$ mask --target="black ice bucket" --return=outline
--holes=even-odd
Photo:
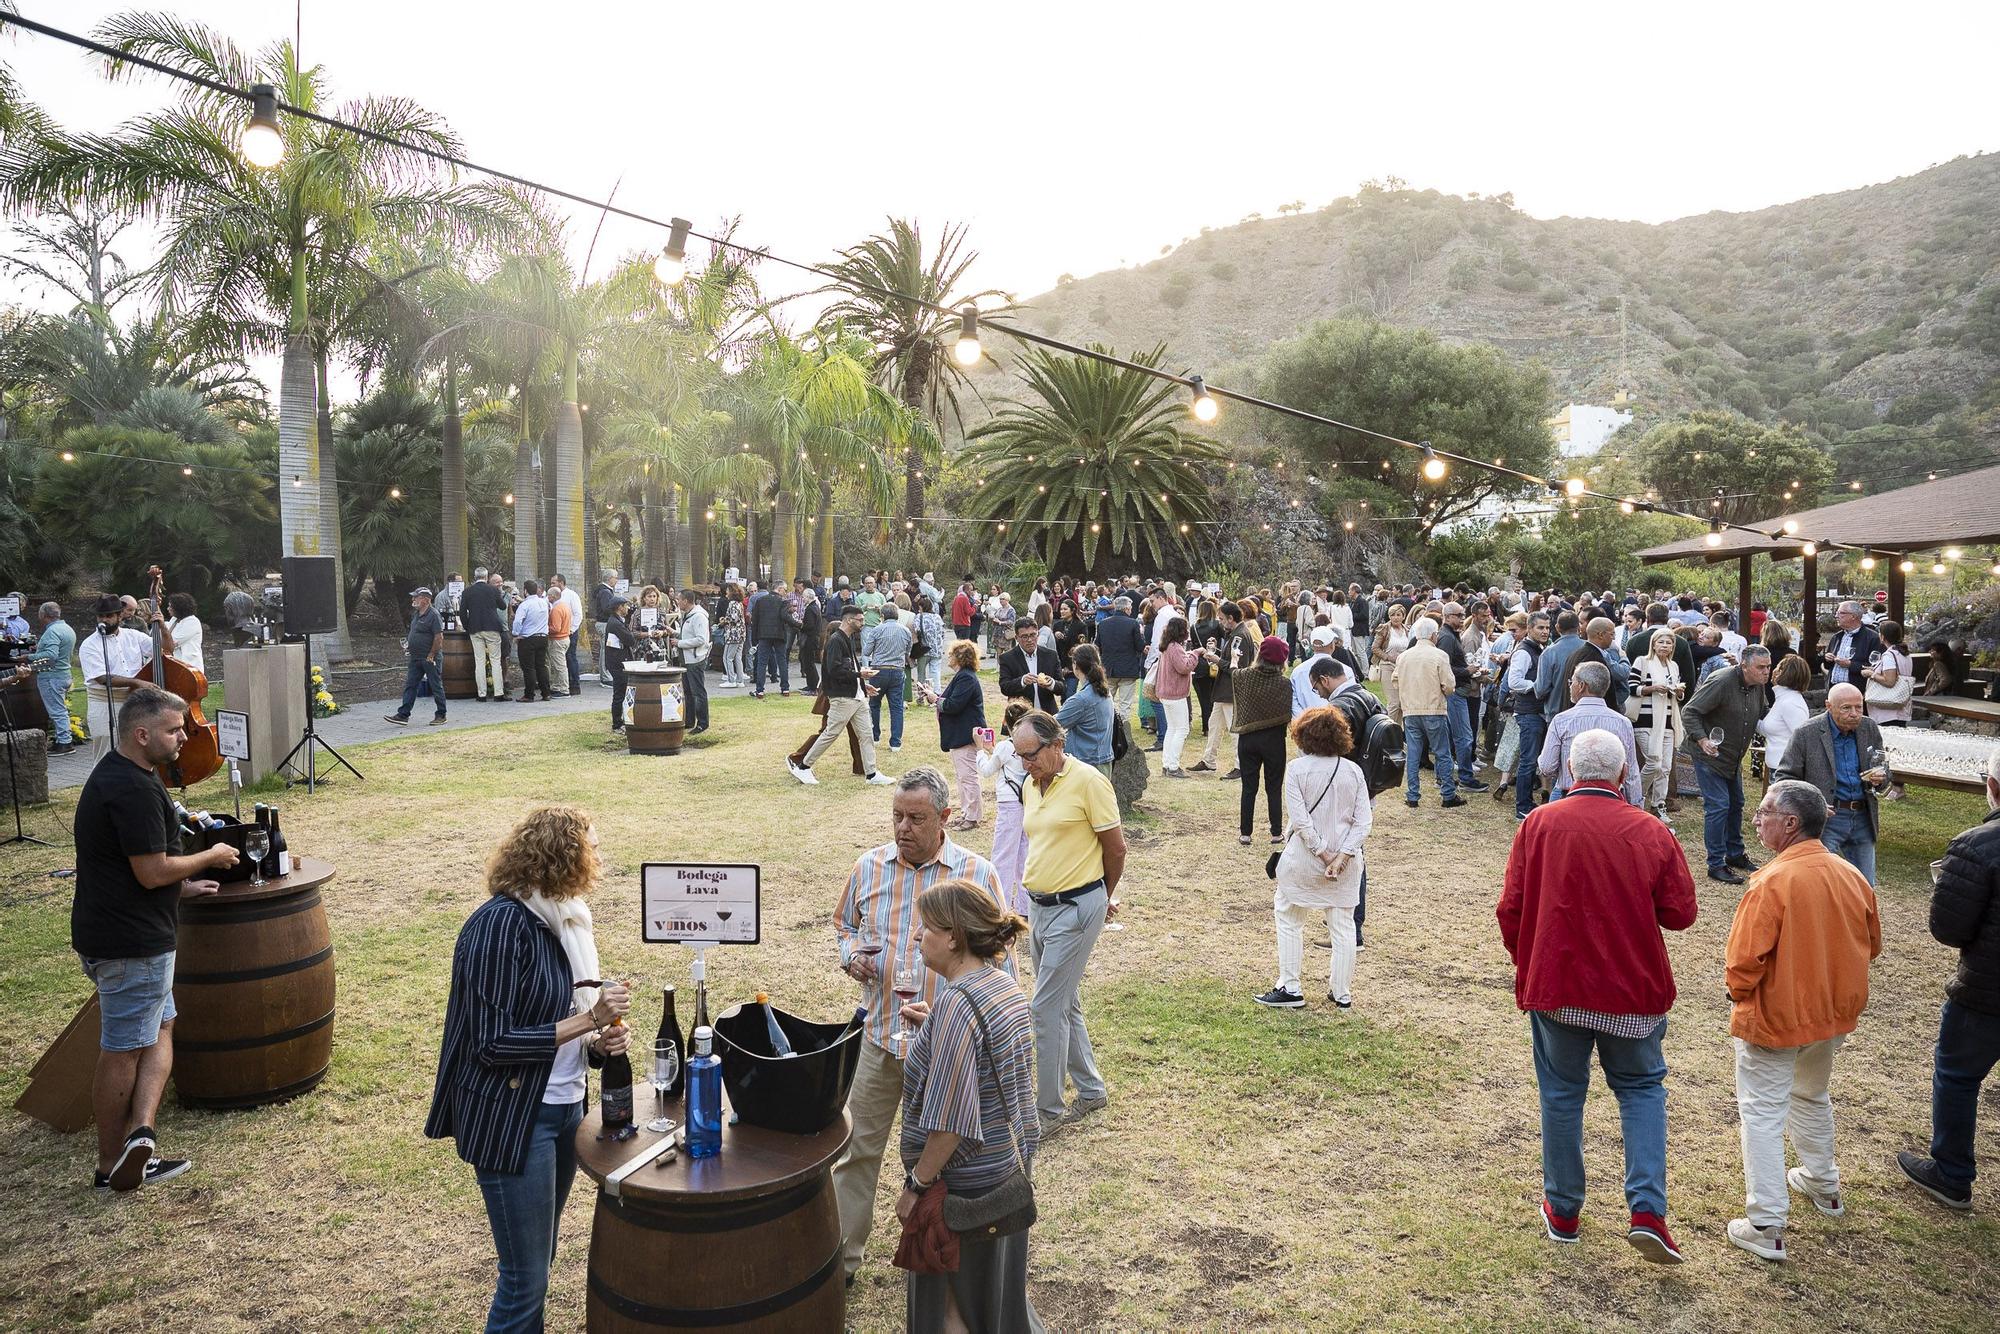
[[[771,1006],[770,1010],[793,1050],[790,1056],[775,1056],[762,1006],[738,1004],[718,1015],[713,1024],[730,1106],[745,1124],[796,1134],[814,1134],[833,1123],[842,1112],[859,1058],[865,1008],[843,1023],[814,1023]]]

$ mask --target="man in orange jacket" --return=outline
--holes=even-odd
[[[1824,796],[1810,783],[1783,779],[1771,785],[1752,818],[1760,841],[1777,856],[1752,878],[1734,918],[1726,950],[1726,980],[1731,1003],[1747,1214],[1728,1223],[1730,1242],[1768,1261],[1786,1260],[1784,1235],[1789,1215],[1788,1186],[1806,1196],[1823,1215],[1842,1216],[1829,1086],[1833,1058],[1867,1004],[1869,962],[1881,953],[1881,930],[1874,893],[1859,871],[1819,842],[1829,814]],[[1784,1140],[1788,1130],[1801,1164],[1787,1173],[1784,1167]]]

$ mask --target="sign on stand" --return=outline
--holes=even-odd
[[[249,726],[249,717],[248,713],[225,710],[218,710],[216,716],[219,753],[225,758],[249,762],[251,758]]]
[[[644,863],[641,868],[642,938],[647,943],[689,944],[698,948],[716,944],[754,944],[760,941],[760,866],[753,864]]]

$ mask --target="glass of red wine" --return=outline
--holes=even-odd
[[[901,1021],[900,1015],[901,1007],[917,1000],[923,991],[923,966],[920,961],[906,957],[899,959],[892,978],[892,991],[897,1001],[899,1022],[896,1031],[890,1034],[890,1041],[906,1041],[915,1036]]]

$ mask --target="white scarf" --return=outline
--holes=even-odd
[[[591,914],[586,902],[581,895],[555,901],[538,892],[520,901],[537,915],[557,937],[569,962],[573,982],[600,978],[599,963]],[[596,986],[574,991],[576,1013],[587,1012],[594,1006],[602,993]]]

